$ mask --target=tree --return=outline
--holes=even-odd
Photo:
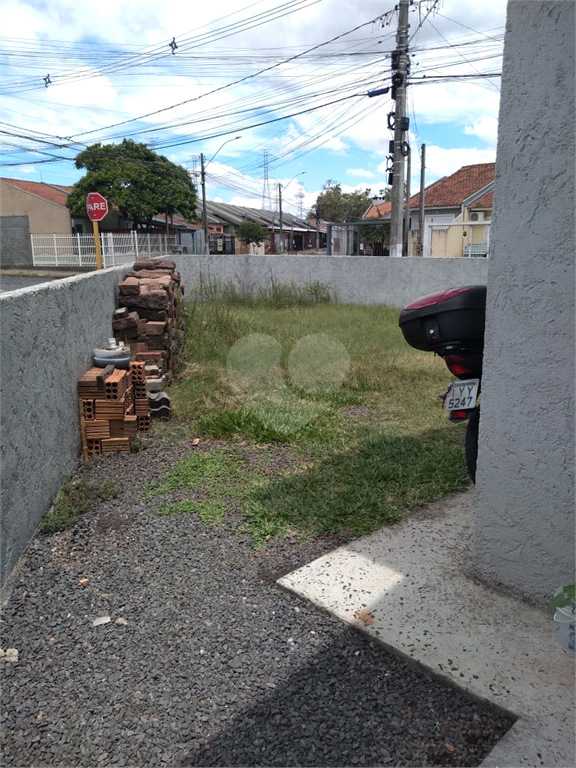
[[[264,241],[268,233],[266,229],[259,223],[246,219],[238,226],[237,234],[241,241],[247,246],[251,245],[258,246]]]
[[[335,223],[360,221],[371,203],[370,189],[348,193],[343,193],[340,184],[329,179],[323,186],[323,190],[318,196],[309,216]]]
[[[169,216],[179,213],[186,219],[196,220],[196,192],[194,184],[186,170],[151,150],[144,144],[125,139],[121,143],[104,145],[97,143],[87,148],[76,157],[75,164],[77,168],[86,168],[87,173],[75,184],[67,202],[67,207],[75,213],[86,214],[86,197],[89,192],[100,192],[124,217],[133,219],[133,228],[137,229],[139,225],[150,225],[153,217],[158,214]]]
[[[382,254],[385,248],[389,247],[390,241],[390,222],[380,224],[362,224],[359,229],[359,234],[363,239],[372,249],[375,254]]]

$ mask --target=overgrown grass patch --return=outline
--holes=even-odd
[[[85,512],[94,501],[114,498],[117,494],[117,490],[113,481],[105,481],[97,484],[91,483],[82,478],[71,478],[64,482],[52,506],[42,517],[39,529],[41,533],[52,533],[64,530],[75,525],[79,514]]]
[[[187,310],[186,366],[170,389],[175,417],[172,424],[202,437],[228,440],[231,448],[195,453],[148,492],[167,494],[159,513],[195,513],[217,522],[233,498],[240,507],[253,540],[257,545],[283,532],[305,536],[333,533],[352,538],[399,519],[404,513],[467,486],[463,448],[464,427],[449,424],[437,398],[451,376],[439,358],[409,348],[398,327],[399,310],[380,306],[343,306],[327,300],[329,292],[319,285],[305,293],[298,286],[271,284],[268,294],[258,296],[252,288],[206,283]],[[305,366],[294,367],[294,349],[309,339],[328,339],[350,357],[345,376],[334,386],[308,387]],[[282,444],[294,459],[289,474],[248,468],[240,456],[246,446],[263,454]],[[310,359],[312,374],[317,360]],[[174,497],[177,491],[189,498]]]

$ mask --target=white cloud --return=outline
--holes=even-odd
[[[366,170],[362,168],[350,168],[345,171],[350,176],[356,176],[366,178],[374,178],[375,174],[371,171]]]
[[[426,186],[441,178],[451,175],[464,166],[469,165],[495,162],[495,150],[491,149],[461,148],[454,148],[448,149],[432,145],[426,145]],[[420,157],[414,152],[411,171],[411,194],[418,193],[420,186]],[[379,167],[380,172],[384,172],[386,163],[382,163]]]
[[[77,71],[81,84],[73,82],[46,89],[47,102],[62,102],[73,108],[92,108],[96,110],[101,107],[107,109],[115,104],[117,94],[108,77],[101,76],[98,70],[87,67],[81,67]],[[82,81],[86,81],[85,85]]]
[[[29,164],[28,166],[22,165],[24,166],[19,166],[19,172],[24,175],[35,175],[38,173],[38,169],[34,166],[30,166]]]
[[[426,159],[427,183],[431,183],[430,176],[432,176],[432,181],[442,177],[450,175],[462,167],[468,165],[493,162],[495,161],[495,151],[491,149],[459,148],[447,149],[436,146],[426,146]]]
[[[475,83],[461,81],[456,83],[444,84],[426,84],[415,87],[411,93],[414,109],[418,123],[441,123],[454,122],[463,126],[480,120],[485,116],[496,119],[498,114],[499,102],[499,94]]]
[[[495,117],[484,116],[477,121],[472,125],[464,127],[464,134],[476,136],[490,146],[495,148],[497,143],[498,121]]]
[[[278,115],[277,103],[284,102],[284,114],[370,88],[369,80],[386,84],[390,65],[383,55],[395,47],[395,17],[388,28],[370,24],[357,32],[342,37],[330,50],[346,53],[356,38],[366,50],[370,44],[383,54],[370,70],[360,70],[355,60],[301,58],[277,68],[261,77],[198,99],[203,94],[274,63],[276,56],[288,56],[338,35],[393,8],[394,0],[323,0],[269,24],[261,24],[230,37],[217,30],[278,8],[278,0],[263,0],[253,5],[224,0],[215,5],[163,0],[57,0],[4,0],[2,5],[3,35],[37,41],[45,52],[50,41],[55,43],[47,69],[56,83],[64,71],[94,77],[8,96],[2,102],[6,122],[53,136],[72,136],[193,99],[197,100],[143,119],[141,125],[146,131],[132,138],[149,143],[172,160],[191,168],[194,155],[219,153],[210,172],[227,177],[234,188],[228,194],[212,185],[225,200],[231,193],[261,204],[262,149],[270,150],[270,183],[287,183],[297,170],[309,169],[302,181],[318,188],[326,177],[355,180],[360,184],[342,189],[385,188],[382,160],[388,152],[387,113],[395,107],[388,97],[352,99],[284,121],[238,131],[243,138],[218,149],[231,135],[200,141],[202,135],[221,134],[239,124],[239,116],[215,117],[222,110],[242,110],[256,98],[261,108],[247,122],[265,121]],[[483,162],[496,145],[498,95],[485,80],[450,83],[414,85],[411,90],[409,113],[428,148],[430,174],[444,175],[469,162]],[[446,52],[446,44],[477,37],[487,48],[504,23],[505,5],[501,0],[444,0],[440,15],[433,14],[418,30],[418,13],[411,11],[410,21],[415,53],[413,72],[442,71],[448,56],[461,65],[450,71],[469,72],[486,65],[481,61],[467,65],[454,50]],[[152,67],[105,74],[106,69],[126,55],[151,50],[154,45],[162,56]],[[10,78],[40,80],[47,72],[37,70],[32,62],[9,72]],[[186,41],[208,33],[212,42],[186,50]],[[112,130],[106,135],[121,137],[140,125],[136,122]],[[166,44],[175,36],[180,47],[172,57]],[[192,143],[163,149],[162,142],[188,140]],[[71,164],[45,167],[67,173],[75,173]],[[312,205],[319,191],[306,193],[304,205]],[[99,133],[90,133],[80,139],[89,143],[98,140]],[[164,130],[153,129],[178,121],[189,123]],[[90,50],[101,53],[101,60],[84,58]],[[413,156],[413,179],[418,178],[418,161]],[[241,53],[246,53],[245,63],[229,58]],[[443,50],[420,52],[423,45]],[[19,167],[20,174],[30,173],[29,165]],[[463,49],[469,60],[474,56],[468,47]],[[463,143],[476,144],[471,149],[460,149]],[[246,173],[236,175],[235,164]]]
[[[256,197],[240,196],[234,196],[230,201],[229,199],[229,204],[244,207],[259,209],[261,209],[261,199]]]

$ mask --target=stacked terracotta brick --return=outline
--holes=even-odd
[[[87,371],[78,383],[81,433],[85,460],[100,453],[117,452],[130,452],[134,439],[139,431],[147,431],[150,426],[150,414],[145,379],[145,362],[131,362],[129,370],[121,370],[113,367],[103,368],[94,367]]]
[[[180,276],[173,261],[161,259],[137,260],[124,280],[119,283],[119,309],[115,311],[112,324],[116,337],[130,345],[133,359],[145,362],[149,389],[163,389],[175,368],[179,337],[183,332],[181,318],[181,302],[183,290],[180,284]]]

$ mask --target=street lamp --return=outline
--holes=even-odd
[[[206,163],[204,161],[204,154],[201,152],[201,174],[202,196],[203,223],[204,241],[206,255],[209,255],[209,246],[207,222],[206,199],[206,187],[205,183],[206,167],[213,161],[216,156],[225,145],[230,142],[241,138],[241,136],[237,136],[225,141],[214,154],[210,160]]]
[[[304,175],[307,171],[303,171],[303,172],[296,174],[287,184],[283,185],[280,183],[278,184],[279,206],[279,224],[280,230],[279,234],[280,240],[280,252],[283,252],[283,229],[282,206],[282,187],[287,188],[292,181],[298,176]]]

